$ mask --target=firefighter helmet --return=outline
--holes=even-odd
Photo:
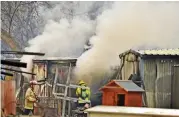
[[[82,80],[80,80],[78,84],[80,85],[85,84],[87,84]]]

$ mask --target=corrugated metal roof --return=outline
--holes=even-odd
[[[165,49],[151,50],[138,50],[137,52],[143,55],[170,55],[175,56],[173,55],[179,56],[179,48],[175,49]]]
[[[116,83],[127,91],[132,92],[144,92],[144,90],[140,87],[136,85],[133,81],[129,80],[125,81],[119,80],[115,80]]]

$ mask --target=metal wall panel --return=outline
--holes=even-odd
[[[172,99],[174,100],[173,103],[177,102],[178,104],[177,108],[179,108],[179,103],[177,99],[179,99],[179,95],[178,91],[179,87],[178,74],[179,72],[177,68],[175,70],[174,80],[175,85],[172,85],[171,78],[172,80],[172,66],[175,64],[179,64],[179,61],[178,56],[179,52],[178,49],[164,49],[160,50],[154,50],[140,51],[136,51],[139,52],[142,56],[140,57],[142,57],[139,64],[139,70],[141,77],[143,80],[147,97],[147,105],[148,107],[167,108],[171,108],[171,101],[172,103],[171,97],[173,97]],[[122,56],[125,57],[125,61],[124,66],[122,70],[122,78],[123,80],[127,80],[130,75],[131,74],[136,72],[133,69],[134,66],[132,62],[128,62],[126,58],[127,54],[127,53]],[[171,93],[172,89],[173,91],[172,95]]]
[[[173,68],[173,75],[172,79],[173,77],[172,84],[172,108],[179,109],[179,90],[178,92],[179,86],[179,66],[177,66]]]
[[[144,80],[144,60],[142,58],[139,63],[139,72],[142,80]]]
[[[172,68],[171,70],[173,63],[173,61],[169,59],[158,59],[157,61],[156,59],[157,69],[157,78],[155,82],[155,93],[156,107],[159,108],[170,108],[171,106],[171,72]]]
[[[161,58],[157,59],[149,59],[143,60],[144,62],[144,73],[143,78],[147,97],[147,101],[148,107],[163,108],[171,108],[171,90],[172,83],[171,85],[172,71],[172,67],[175,63],[176,64],[177,59],[164,59]],[[176,100],[175,96],[176,98],[177,93],[174,93],[173,96]],[[177,87],[175,86],[172,87],[174,88],[172,89],[177,90]],[[179,72],[174,71],[177,73],[179,73]],[[177,75],[176,76],[177,78]]]
[[[147,103],[148,105],[146,106],[151,107],[155,107],[155,87],[156,73],[156,69],[155,69],[156,67],[155,60],[144,60],[144,79],[143,77],[145,88],[147,99]]]

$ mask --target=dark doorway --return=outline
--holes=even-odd
[[[125,104],[125,95],[123,94],[118,94],[117,97],[118,101],[117,102],[117,106],[124,106]]]

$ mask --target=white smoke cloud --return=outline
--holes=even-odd
[[[96,35],[91,37],[90,41],[93,45],[92,49],[86,52],[81,56],[83,49],[85,43],[95,30],[93,22],[80,17],[74,19],[70,22],[66,19],[62,19],[58,22],[61,17],[57,15],[60,7],[55,7],[55,9],[47,13],[52,15],[47,17],[48,22],[45,27],[44,32],[40,35],[29,41],[29,46],[25,49],[26,51],[45,52],[46,56],[55,57],[76,57],[80,56],[77,62],[76,73],[78,78],[87,80],[88,78],[89,83],[94,76],[99,76],[103,74],[109,70],[110,66],[117,65],[119,64],[119,60],[118,55],[123,52],[130,48],[142,46],[144,47],[148,46],[164,48],[174,48],[179,46],[178,40],[179,34],[179,2],[115,2],[112,9],[106,10],[99,16],[97,20]],[[30,63],[35,56],[23,56],[21,61]],[[32,69],[32,64],[28,64],[28,68],[23,71],[28,71]],[[48,21],[49,18],[54,20],[54,15],[57,21]]]
[[[83,49],[86,42],[92,34],[94,29],[92,21],[85,19],[85,20],[77,18],[74,18],[71,23],[67,20],[65,19],[61,19],[60,22],[50,21],[46,24],[44,31],[42,34],[29,41],[29,47],[25,48],[25,51],[37,52],[41,52],[45,53],[45,57],[76,57],[80,56],[83,52]],[[21,59],[22,62],[26,62],[28,63],[28,67],[25,69],[21,69],[24,71],[31,72],[32,66],[32,59],[36,57],[34,56],[24,55]],[[30,75],[26,75],[26,77],[30,77]]]
[[[54,2],[50,2],[50,3],[52,7],[53,8],[47,8],[43,6],[40,6],[38,10],[39,13],[43,20],[43,24],[44,22],[45,24],[50,20],[59,20],[63,18],[65,18],[69,20],[71,20],[72,19],[80,16],[82,18],[86,17],[88,12],[86,11],[89,11],[90,7],[93,5],[93,1],[64,1],[52,1]]]
[[[113,8],[105,11],[98,17],[97,21],[96,36],[91,37],[91,43],[93,44],[93,48],[85,53],[78,59],[77,64],[76,74],[78,78],[86,79],[88,81],[93,79],[95,75],[99,75],[105,72],[109,71],[110,66],[119,64],[119,59],[118,55],[123,52],[131,48],[142,46],[140,45],[151,46],[161,48],[172,48],[179,47],[179,40],[178,42],[179,34],[179,2],[116,2],[113,6]]]

